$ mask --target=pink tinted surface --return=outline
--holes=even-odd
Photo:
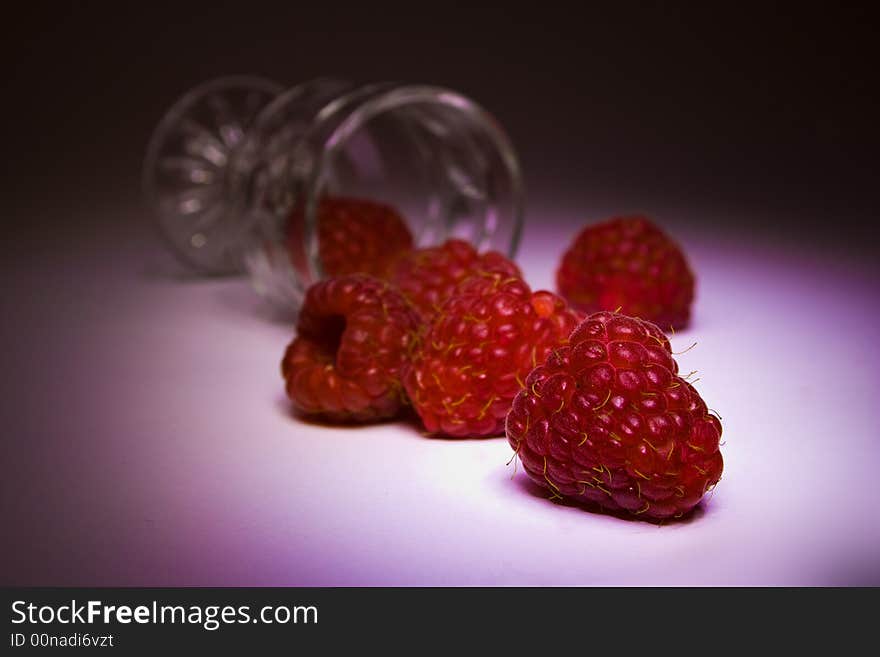
[[[677,351],[699,342],[679,359],[682,371],[699,370],[697,388],[723,418],[725,474],[713,495],[690,521],[658,526],[600,515],[550,502],[512,465],[506,440],[458,441],[427,439],[406,423],[343,430],[306,424],[290,416],[283,398],[278,362],[292,331],[289,324],[273,320],[243,281],[174,279],[153,241],[120,213],[90,241],[23,251],[16,260],[9,301],[17,311],[6,345],[14,344],[4,418],[11,453],[4,461],[2,508],[6,525],[2,583],[104,585],[673,585],[735,584],[808,585],[880,583],[880,521],[876,480],[880,465],[876,412],[880,358],[877,346],[876,268],[817,249],[795,248],[682,227],[676,231],[698,273],[699,287],[694,326],[672,339]],[[534,287],[550,287],[555,263],[574,230],[548,211],[548,222],[531,221],[519,260]]]

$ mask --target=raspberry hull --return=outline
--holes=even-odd
[[[298,412],[335,421],[370,421],[393,417],[404,402],[399,376],[415,338],[418,325],[417,316],[401,295],[386,283],[365,275],[353,275],[319,282],[308,290],[298,321],[297,336],[287,348],[281,367],[287,394]]]
[[[584,229],[563,256],[557,275],[557,289],[573,306],[587,312],[618,311],[653,322],[665,329],[685,327],[690,317],[690,307],[694,297],[694,277],[681,249],[655,225],[643,216],[616,218]]]
[[[724,464],[719,449],[721,426],[694,388],[678,375],[668,340],[654,324],[606,311],[591,315],[573,331],[568,345],[552,351],[544,364],[531,371],[522,390],[516,397],[506,423],[507,437],[532,481],[549,490],[552,497],[570,499],[655,520],[678,517],[692,510],[720,478]]]
[[[552,350],[564,342],[577,323],[577,316],[568,310],[563,300],[549,292],[532,292],[522,280],[495,274],[474,277],[463,282],[455,293],[444,305],[429,327],[404,374],[404,384],[415,409],[429,432],[455,437],[482,437],[502,434],[507,413],[528,372]]]
[[[406,253],[392,267],[391,280],[415,307],[426,322],[434,316],[460,283],[471,276],[497,273],[507,277],[522,278],[521,273],[517,265],[498,252],[490,251],[480,255],[471,244],[452,238],[440,246],[420,249]]]

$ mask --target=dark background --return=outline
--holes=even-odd
[[[145,4],[58,3],[33,6],[5,26],[7,142],[3,176],[14,210],[7,218],[25,228],[66,225],[60,219],[71,209],[139,200],[138,175],[149,133],[172,102],[194,84],[218,75],[254,72],[290,85],[323,74],[363,81],[390,79],[446,85],[471,96],[497,116],[520,152],[532,203],[562,198],[572,209],[599,197],[622,212],[652,208],[651,199],[705,209],[706,222],[752,222],[789,239],[820,239],[858,250],[873,249],[880,106],[875,95],[877,54],[875,13],[869,9],[818,9],[802,6],[720,4],[710,8],[647,3],[598,3],[580,8],[534,3],[486,8],[439,3],[405,10],[366,3],[188,4],[184,7]]]

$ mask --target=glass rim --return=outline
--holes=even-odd
[[[323,185],[329,160],[337,149],[372,119],[382,114],[405,106],[422,104],[449,107],[461,113],[486,136],[498,157],[509,182],[512,210],[510,239],[504,255],[513,259],[518,251],[524,225],[525,191],[521,167],[511,140],[493,115],[472,99],[458,92],[442,86],[385,82],[357,87],[336,99],[317,114],[318,124],[352,104],[355,108],[316,145],[317,157],[308,180],[308,192],[304,209],[304,239],[310,276],[316,281],[324,277],[320,267],[317,222],[317,194],[312,193]]]

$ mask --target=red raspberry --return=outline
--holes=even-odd
[[[412,249],[412,235],[400,214],[391,206],[368,200],[339,197],[324,197],[319,201],[316,214],[320,260],[325,276],[330,277],[361,273],[386,278],[391,263],[404,252]],[[303,214],[300,207],[292,213],[289,223],[288,234],[289,251],[295,268],[305,272],[305,252],[303,246]]]
[[[427,431],[455,437],[476,437],[503,434],[505,417],[528,372],[553,349],[564,343],[577,322],[577,318],[555,294],[543,291],[533,293],[521,279],[505,277],[499,273],[468,278],[447,301],[429,326],[404,373],[404,386]]]
[[[508,277],[522,277],[518,266],[500,253],[493,251],[479,254],[470,243],[452,238],[440,246],[420,249],[405,254],[396,262],[392,269],[391,279],[420,313],[425,321],[429,320],[450,296],[461,281],[475,274],[497,272]]]
[[[282,374],[286,381],[286,391],[295,408],[302,413],[321,416],[334,421],[370,421],[394,416],[404,401],[399,375],[413,342],[419,319],[404,298],[386,283],[363,274],[320,281],[308,290],[299,317],[296,337],[287,349],[282,362]]]
[[[682,516],[698,504],[705,493],[719,481],[723,465],[719,444],[722,427],[693,387],[678,375],[668,341],[657,326],[642,320],[608,312],[593,313],[573,331],[568,345],[552,351],[544,364],[532,371],[513,403],[506,425],[508,439],[531,479],[551,491],[553,498],[567,498],[654,519]]]
[[[557,289],[572,305],[586,312],[603,310],[617,311],[651,321],[664,328],[681,328],[687,324],[694,295],[694,277],[680,247],[646,217],[618,217],[583,229],[564,255],[557,273]]]

